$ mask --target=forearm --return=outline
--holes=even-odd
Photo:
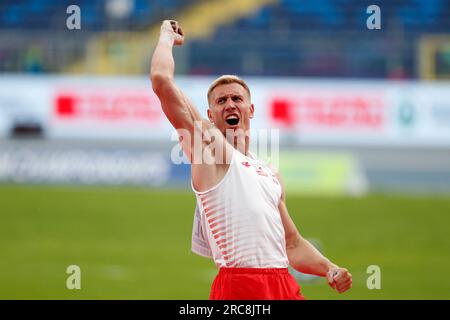
[[[302,237],[289,214],[285,202],[285,196],[284,189],[282,186],[282,193],[279,204],[279,210],[285,233],[286,249],[290,265],[295,269],[303,273],[326,277],[329,285],[334,289],[341,293],[351,288],[352,282],[352,277],[346,268],[340,268],[325,257],[308,241]],[[279,175],[276,177],[281,181]]]
[[[300,236],[299,236],[295,244],[287,248],[287,251],[290,265],[295,269],[303,273],[315,275],[325,277],[327,272],[332,269],[338,267],[325,257],[308,241]]]
[[[160,80],[173,80],[174,76],[175,65],[172,51],[173,45],[173,41],[167,36],[161,36],[156,48],[155,49],[151,63],[151,70],[150,74],[153,86],[157,85]]]

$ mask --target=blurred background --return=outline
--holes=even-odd
[[[249,83],[256,112],[252,125],[255,151],[278,166],[286,184],[288,208],[301,233],[334,262],[349,269],[355,278],[352,290],[342,295],[333,292],[322,279],[295,273],[307,299],[450,299],[450,281],[446,275],[450,267],[450,0],[402,0],[382,1],[342,0],[70,0],[1,0],[0,9],[0,299],[207,299],[216,270],[214,263],[189,252],[195,199],[190,189],[190,166],[178,162],[177,138],[163,114],[148,77],[151,56],[157,41],[162,19],[177,19],[186,33],[185,45],[174,49],[177,83],[206,117],[208,84],[221,74],[237,74]],[[79,265],[81,272],[81,290],[69,290],[66,285],[69,265]],[[380,266],[381,289],[368,289],[368,266]],[[368,29],[375,13],[367,10],[372,3],[380,7],[380,29]]]

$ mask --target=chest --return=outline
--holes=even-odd
[[[264,164],[260,161],[249,159],[244,159],[239,160],[238,166],[243,178],[246,182],[247,186],[253,190],[254,192],[261,191],[264,196],[270,198],[276,205],[281,195],[281,186],[279,181],[275,174],[268,166]]]

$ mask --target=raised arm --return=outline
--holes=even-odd
[[[352,275],[344,268],[340,268],[325,257],[308,241],[302,237],[290,216],[287,209],[285,201],[285,192],[283,187],[282,195],[279,204],[279,210],[285,231],[286,247],[288,257],[290,265],[295,269],[303,273],[326,277],[328,283],[332,288],[341,293],[351,288],[352,282]],[[279,175],[277,175],[279,181],[281,182]]]
[[[214,185],[222,178],[228,167],[232,146],[228,144],[220,131],[207,120],[202,118],[198,110],[175,84],[174,75],[175,64],[172,51],[174,45],[182,45],[184,41],[183,31],[176,21],[166,20],[162,23],[159,41],[156,47],[152,58],[150,76],[152,83],[152,87],[159,99],[164,113],[173,126],[177,130],[180,137],[180,142],[184,152],[192,164],[192,178],[194,186],[201,191]],[[196,139],[199,135],[201,139],[201,148],[195,147]]]
[[[184,35],[182,30],[176,21],[164,20],[161,26],[160,37],[152,58],[151,65],[150,76],[152,84],[152,88],[160,100],[162,107],[164,113],[175,129],[186,129],[193,138],[194,121],[202,121],[202,117],[198,111],[181,90],[175,85],[174,76],[175,64],[172,51],[174,45],[182,45],[184,42]],[[183,145],[183,148],[188,155],[190,154],[189,145]]]

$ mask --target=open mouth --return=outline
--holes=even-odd
[[[234,126],[238,124],[240,120],[238,116],[234,114],[232,115],[227,116],[225,120],[227,124],[232,125],[230,126]]]

